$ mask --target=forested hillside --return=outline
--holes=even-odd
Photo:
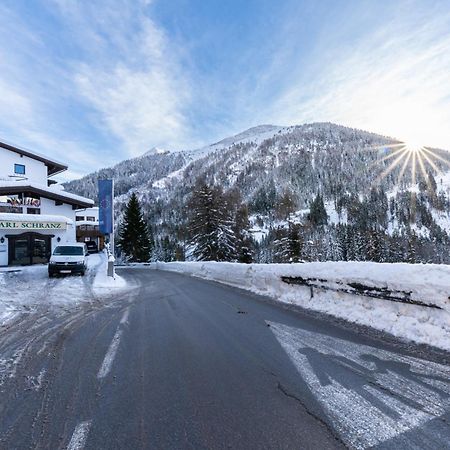
[[[118,221],[131,192],[136,192],[143,208],[145,217],[154,237],[153,259],[212,259],[266,262],[283,262],[307,260],[354,260],[432,262],[450,262],[449,248],[450,208],[446,174],[448,153],[442,150],[412,151],[391,138],[327,123],[318,123],[289,127],[260,126],[202,149],[182,152],[152,152],[66,184],[66,189],[96,199],[96,181],[100,178],[115,178]],[[204,223],[216,223],[213,239],[221,239],[228,251],[215,250],[214,256],[202,253],[199,248],[206,245],[198,239],[199,216]],[[201,233],[209,234],[206,227]]]

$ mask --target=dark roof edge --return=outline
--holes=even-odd
[[[23,149],[7,143],[0,141],[0,147],[17,153],[31,158],[43,162],[48,168],[48,174],[49,176],[58,174],[68,169],[68,166],[64,164],[58,162],[47,158],[41,155],[28,150]]]
[[[51,192],[31,186],[14,186],[0,187],[0,193],[7,194],[19,193],[24,192],[32,192],[41,196],[49,199],[61,201],[67,204],[73,205],[78,207],[78,209],[92,207],[94,203],[90,203],[64,196],[65,195],[60,195],[56,192]]]

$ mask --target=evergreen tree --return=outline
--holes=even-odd
[[[254,245],[253,240],[249,231],[250,225],[248,217],[248,209],[245,204],[241,204],[237,209],[235,215],[234,228],[234,232],[236,237],[236,241],[237,253],[238,261],[244,263],[251,263],[253,260],[253,249]]]
[[[296,223],[289,223],[289,226],[287,238],[286,255],[289,262],[296,263],[300,262],[302,258],[303,248],[303,241],[301,233],[301,228],[300,224]]]
[[[324,204],[322,196],[318,193],[316,197],[311,204],[309,216],[308,217],[311,223],[318,226],[326,225],[328,221],[328,216]]]
[[[367,237],[366,258],[367,260],[377,262],[381,262],[383,258],[382,240],[381,233],[377,232],[375,229],[367,230],[366,237]]]
[[[406,258],[408,263],[415,264],[417,261],[417,246],[418,242],[417,236],[414,230],[410,230],[407,236],[408,241],[407,246],[407,254]]]
[[[269,236],[272,240],[273,254],[273,262],[279,263],[283,263],[288,262],[288,257],[286,252],[287,246],[288,237],[286,229],[280,226],[272,230]]]
[[[289,215],[295,211],[295,206],[294,197],[292,193],[289,189],[286,189],[281,197],[275,206],[275,214],[277,218],[282,220],[286,219]]]
[[[118,246],[129,259],[130,261],[139,262],[145,262],[149,260],[152,246],[150,235],[143,217],[137,196],[134,192],[130,198],[129,202],[125,208],[123,221],[120,227],[119,232]]]
[[[232,213],[221,189],[209,187],[205,182],[201,182],[197,186],[193,193],[189,205],[190,213],[189,229],[191,236],[190,242],[193,247],[193,256],[198,260],[223,261],[232,261],[236,259],[236,237],[233,230],[233,222]]]

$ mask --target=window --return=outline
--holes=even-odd
[[[95,217],[91,216],[87,216],[86,219],[88,221],[94,222],[95,221]]]
[[[23,212],[22,207],[6,206],[0,205],[0,212],[3,213],[13,213],[22,214]]]
[[[82,216],[76,216],[76,221],[84,221],[84,217]]]
[[[40,209],[38,208],[27,208],[27,214],[40,214]]]
[[[75,256],[82,255],[84,254],[83,247],[79,246],[57,246],[54,251],[52,255],[71,256]]]
[[[25,165],[21,164],[14,164],[14,173],[20,175],[25,175]]]

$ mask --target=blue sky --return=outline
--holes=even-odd
[[[177,150],[194,148],[211,143],[259,124],[289,125],[317,121],[331,121],[433,146],[450,147],[450,1],[376,0],[134,0],[3,0],[0,5],[2,24],[0,31],[0,136],[5,140],[40,152],[68,163],[71,169],[65,177],[72,178],[142,153],[155,146]]]

